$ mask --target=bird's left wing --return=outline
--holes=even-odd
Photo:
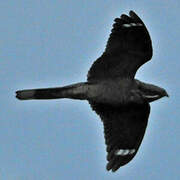
[[[139,67],[151,59],[152,55],[152,45],[150,37],[145,25],[141,19],[132,11],[130,11],[129,16],[123,14],[120,18],[116,18],[114,21],[113,28],[107,43],[106,48],[102,56],[95,61],[91,67],[88,73],[88,81],[92,81],[101,80],[109,78],[122,77],[134,78],[136,72]]]
[[[107,157],[108,163],[106,168],[109,170],[115,171],[124,165],[131,161],[137,152],[143,138],[147,124],[150,111],[150,106],[146,101],[142,104],[133,104],[121,107],[112,107],[108,105],[103,104],[99,104],[92,102],[90,102],[92,109],[96,111],[96,112],[100,117],[101,118],[104,125],[104,130],[105,142],[107,146]]]

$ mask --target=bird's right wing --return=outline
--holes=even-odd
[[[107,158],[108,162],[107,166],[107,170],[112,170],[113,172],[120,168],[122,166],[126,164],[133,159],[133,158],[137,152],[143,138],[147,124],[150,111],[150,107],[148,103],[146,101],[142,104],[131,104],[127,106],[117,107],[113,107],[108,105],[95,103],[93,102],[88,102],[90,103],[92,108],[100,117],[101,118],[104,125],[104,130],[105,142],[107,146]]]
[[[116,18],[114,21],[113,28],[107,43],[105,51],[102,56],[95,61],[90,69],[88,73],[88,81],[93,81],[105,79],[109,78],[122,77],[134,78],[136,72],[139,67],[151,59],[152,55],[152,45],[151,41],[150,36],[142,20],[132,11],[130,11],[129,16],[123,14],[120,18]]]

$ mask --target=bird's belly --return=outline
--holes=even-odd
[[[129,96],[129,88],[126,87],[128,86],[124,86],[117,84],[119,83],[102,83],[100,84],[90,85],[88,92],[88,93],[89,100],[99,103],[111,104],[112,105],[117,105],[126,103]]]

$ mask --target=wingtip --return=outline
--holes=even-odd
[[[130,9],[129,14],[135,13],[133,10],[131,10]]]
[[[112,169],[112,163],[108,162],[106,166],[106,170],[109,171]]]
[[[108,171],[112,171],[113,173],[117,171],[121,166],[118,164],[114,164],[111,162],[109,162],[106,166],[106,170]]]
[[[130,10],[129,13],[130,17],[132,17],[137,14],[132,10]]]
[[[129,13],[130,17],[134,19],[135,21],[140,22],[143,24],[144,24],[140,17],[132,10],[130,10]]]

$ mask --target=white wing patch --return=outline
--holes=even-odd
[[[115,155],[119,156],[123,156],[130,155],[134,153],[135,153],[136,150],[134,149],[119,149],[115,151]]]
[[[124,24],[121,26],[126,27],[127,27],[127,28],[132,26],[129,24]]]
[[[137,26],[143,26],[143,24],[139,23],[131,23],[127,24],[124,24],[121,26],[125,27],[130,28],[128,27]]]
[[[158,98],[160,96],[158,95],[151,95],[153,96],[149,95],[145,95],[146,98]]]

